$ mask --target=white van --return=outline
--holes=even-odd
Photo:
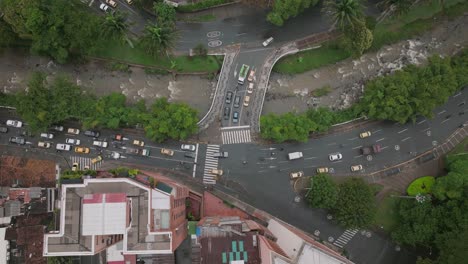
[[[299,159],[303,157],[303,153],[301,152],[293,152],[288,154],[288,159],[291,160]]]
[[[264,47],[268,46],[272,41],[273,43],[273,37],[271,37],[269,38],[263,42],[263,45]]]

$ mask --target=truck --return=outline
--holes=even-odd
[[[246,77],[249,72],[250,67],[248,66],[249,65],[243,64],[240,70],[238,81],[239,84],[243,85]]]
[[[377,144],[374,145],[369,147],[365,147],[361,148],[361,153],[364,155],[369,155],[373,153],[376,154],[380,152],[381,152],[381,145]]]
[[[303,153],[301,152],[293,152],[288,154],[288,159],[291,160],[299,159],[303,157]]]

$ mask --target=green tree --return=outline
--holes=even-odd
[[[37,12],[40,6],[41,0],[5,0],[0,2],[0,8],[4,15],[3,18],[12,28],[15,33],[21,38],[32,38],[31,30],[27,26],[28,17],[33,15],[37,16],[41,16],[42,14]]]
[[[360,57],[363,53],[365,51],[371,47],[373,41],[373,37],[372,33],[366,26],[365,22],[359,20],[354,23],[354,26],[347,26],[347,30],[345,32],[346,39],[348,40],[351,53],[353,53],[355,57]]]
[[[198,122],[197,111],[191,108],[187,105],[183,103],[169,103],[166,98],[161,98],[156,100],[152,106],[149,114],[145,115],[143,122],[147,137],[154,141],[160,142],[169,139],[183,140],[196,133],[198,129],[197,122]]]
[[[306,9],[317,4],[318,0],[275,0],[274,2],[272,11],[267,15],[267,20],[273,24],[278,26],[282,26],[286,20],[292,17],[295,17]]]
[[[174,47],[177,36],[177,34],[172,28],[166,27],[161,27],[155,24],[151,24],[146,26],[144,36],[141,38],[140,43],[147,53],[153,56],[157,56],[157,55],[166,53],[172,50]]]
[[[435,264],[433,260],[432,262],[432,260],[427,258],[423,258],[418,256],[416,263],[417,264]]]
[[[339,28],[343,30],[348,26],[353,28],[358,22],[363,20],[363,8],[361,2],[358,0],[326,0],[324,3],[323,12],[331,18],[333,23],[332,28],[336,27],[338,25]]]
[[[454,264],[465,263],[468,258],[468,221],[457,232],[452,233],[451,237],[445,240],[443,244],[439,245],[440,254],[437,263],[440,264]]]
[[[107,13],[101,26],[101,36],[105,39],[113,39],[117,40],[121,42],[125,42],[129,44],[129,46],[133,47],[133,43],[127,34],[129,26],[126,15],[120,12],[116,12],[114,13]]]
[[[348,228],[365,228],[370,226],[373,222],[376,211],[376,208],[372,188],[360,178],[352,178],[339,185],[338,198],[334,208],[337,221],[344,226]]]
[[[307,111],[307,118],[316,124],[316,128],[315,131],[322,132],[323,132],[327,131],[330,127],[330,126],[334,124],[335,120],[335,113],[334,113],[328,108],[322,107],[320,107],[316,109],[312,108],[308,110]]]
[[[276,142],[283,142],[289,140],[301,141],[304,142],[308,140],[310,132],[316,129],[314,123],[308,119],[306,115],[302,114],[286,113],[286,114],[279,116],[272,114],[265,115],[260,118],[261,128],[261,136],[265,139],[270,139]]]
[[[18,38],[16,34],[13,30],[10,25],[1,18],[0,19],[0,37],[1,35],[0,42],[0,47],[6,47],[10,46],[15,43],[15,42],[17,39]]]
[[[409,0],[383,0],[377,4],[377,6],[387,11],[391,11],[394,14],[399,15],[408,12],[411,6],[414,2],[415,1]]]
[[[200,43],[196,45],[194,49],[193,49],[195,54],[199,56],[203,56],[203,57],[207,55],[208,50],[206,48],[203,44]]]
[[[109,95],[98,98],[96,102],[87,116],[83,120],[83,126],[87,128],[102,127],[110,128],[111,129],[115,129],[128,126],[127,124],[130,110],[126,105],[126,98],[123,94],[114,92]]]
[[[176,16],[176,11],[174,7],[163,2],[155,2],[153,6],[154,13],[155,11],[157,24],[163,27],[167,27],[172,28],[175,26]]]
[[[338,194],[338,188],[329,175],[320,173],[315,176],[311,178],[311,188],[308,195],[307,199],[310,206],[318,208],[332,209],[335,205],[337,200]]]

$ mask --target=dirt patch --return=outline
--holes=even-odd
[[[238,216],[242,219],[249,219],[249,215],[230,204],[207,192],[204,192],[203,197],[203,217],[216,216],[220,217],[225,216]]]
[[[56,176],[55,171],[55,162],[48,160],[42,160],[30,159],[14,156],[4,156],[0,158],[0,186],[12,186],[13,184],[17,184],[22,187],[55,187]]]
[[[129,67],[128,72],[115,71],[111,70],[109,63],[98,61],[91,61],[85,64],[77,65],[60,65],[47,58],[38,56],[32,56],[27,51],[9,50],[3,53],[0,57],[0,86],[3,92],[8,93],[17,92],[26,88],[28,80],[32,72],[37,71],[41,71],[46,73],[50,76],[54,76],[60,74],[66,74],[85,90],[99,96],[105,95],[114,92],[125,94],[131,104],[142,99],[149,104],[153,102],[155,98],[165,97],[169,98],[169,101],[180,102],[185,102],[199,111],[199,117],[203,117],[208,110],[210,106],[216,83],[203,76],[198,76],[180,75],[175,78],[171,75],[161,75],[147,74],[144,69],[136,67]]]
[[[467,45],[468,41],[468,36],[465,29],[468,24],[468,16],[463,16],[451,21],[441,21],[439,26],[417,38],[404,41],[383,48],[377,52],[366,54],[356,60],[349,59],[339,63],[293,76],[278,74],[272,74],[263,111],[263,113],[282,113],[292,111],[304,111],[311,107],[326,106],[336,110],[348,107],[362,95],[364,88],[364,84],[367,80],[399,70],[406,65],[413,64],[417,65],[424,64],[431,55],[451,56]],[[328,85],[332,88],[328,95],[316,98],[312,96],[312,92]]]

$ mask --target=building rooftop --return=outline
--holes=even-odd
[[[126,225],[126,213],[127,201],[126,193],[109,193],[103,194],[97,193],[99,194],[85,194],[83,198],[83,204],[82,223],[83,229],[82,231],[83,235],[100,235],[123,234],[125,233]]]

